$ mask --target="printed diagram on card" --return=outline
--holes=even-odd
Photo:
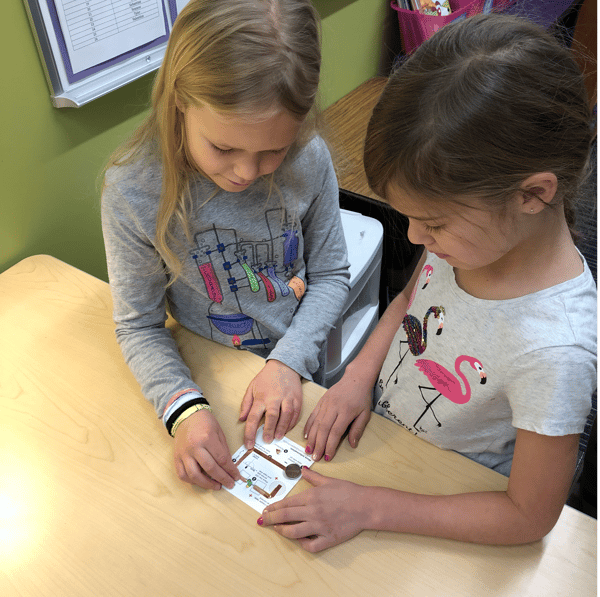
[[[233,461],[238,468],[243,480],[237,482],[232,490],[225,489],[260,512],[268,505],[282,499],[294,486],[300,478],[302,466],[308,466],[312,465],[312,459],[306,455],[302,447],[288,439],[276,440],[269,444],[265,444],[262,436],[263,426],[258,431],[254,448],[247,451],[245,447],[240,448],[233,456]]]

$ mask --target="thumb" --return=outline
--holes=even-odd
[[[330,481],[331,478],[316,472],[305,466],[302,469],[302,478],[309,482],[312,486],[320,486],[325,484]]]

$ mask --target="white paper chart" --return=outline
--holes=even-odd
[[[97,65],[167,34],[163,13],[163,0],[54,0],[71,65],[74,74]]]
[[[177,15],[187,4],[188,4],[189,0],[176,0]]]
[[[242,446],[233,456],[233,460],[241,474],[243,481],[237,481],[232,490],[222,487],[249,505],[258,512],[262,512],[267,505],[282,500],[296,484],[300,477],[289,477],[286,473],[287,465],[311,466],[313,462],[301,446],[285,437],[281,440],[275,440],[269,444],[265,443],[262,435],[264,427],[259,427],[254,448],[249,450]]]

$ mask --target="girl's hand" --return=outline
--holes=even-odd
[[[234,463],[224,435],[215,417],[209,410],[199,410],[181,423],[175,433],[174,456],[176,472],[182,481],[197,485],[205,489],[219,490],[222,484],[231,489],[236,480],[242,479],[239,470]]]
[[[339,544],[355,536],[367,527],[367,519],[370,503],[366,487],[349,482],[321,475],[305,467],[302,471],[302,475],[313,487],[299,494],[289,497],[266,508],[257,522],[264,527],[274,525],[274,530],[284,537],[297,540],[304,549],[313,553]]]
[[[327,462],[334,457],[343,434],[349,429],[348,441],[353,448],[357,447],[358,443],[371,416],[372,396],[371,388],[354,378],[352,374],[347,372],[342,379],[324,394],[309,417],[304,429],[304,434],[307,441],[306,452],[312,454],[313,460],[317,461],[324,455]]]
[[[265,414],[263,437],[268,444],[275,437],[280,440],[287,431],[295,426],[300,416],[302,403],[302,391],[300,375],[292,369],[275,359],[268,361],[264,367],[248,386],[241,405],[240,421],[246,421],[244,436],[244,444],[247,449],[252,449],[254,445],[256,434],[262,418]]]

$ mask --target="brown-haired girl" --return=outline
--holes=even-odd
[[[586,173],[593,135],[590,110],[582,77],[569,52],[536,25],[507,15],[486,15],[446,26],[420,47],[390,78],[370,120],[365,145],[365,166],[370,186],[409,219],[408,239],[424,247],[424,254],[409,284],[389,306],[373,334],[340,381],[324,395],[306,424],[307,450],[316,460],[332,458],[348,426],[350,444],[355,447],[370,417],[371,408],[440,448],[454,450],[510,477],[506,491],[441,496],[417,495],[381,487],[364,487],[305,470],[302,475],[315,487],[268,507],[258,523],[274,526],[283,536],[299,539],[303,547],[313,552],[344,541],[365,529],[391,530],[481,543],[510,544],[534,541],[548,533],[558,519],[573,480],[580,433],[584,427],[596,381],[596,286],[587,264],[575,246],[570,230],[578,188]]]
[[[207,488],[231,487],[239,476],[220,426],[199,386],[194,383],[164,323],[167,309],[182,325],[199,334],[236,348],[251,350],[269,359],[243,396],[240,419],[245,420],[245,444],[252,448],[260,421],[265,415],[264,440],[281,437],[298,422],[302,402],[301,377],[309,379],[319,370],[319,353],[346,300],[349,274],[338,202],[338,188],[328,150],[314,131],[314,108],[320,69],[319,18],[308,0],[191,0],[176,19],[153,90],[151,114],[126,145],[116,152],[107,170],[102,201],[102,218],[117,337],[127,362],[170,434],[174,436],[175,466],[180,479]]]

